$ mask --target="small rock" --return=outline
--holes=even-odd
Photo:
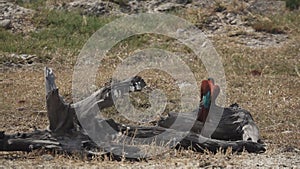
[[[231,13],[228,13],[226,16],[226,18],[230,19],[231,18],[235,16]]]
[[[283,152],[294,152],[299,153],[300,151],[300,150],[295,147],[291,146],[288,146],[284,148],[280,151]]]
[[[230,24],[234,25],[237,24],[237,19],[235,19],[231,21]]]
[[[216,13],[216,14],[220,19],[224,19],[225,17],[223,13],[219,12]]]
[[[46,155],[42,155],[42,159],[45,161],[51,161],[55,158],[53,156],[49,154],[44,154]]]
[[[24,59],[22,60],[26,60],[27,59],[29,55],[25,54],[21,54],[20,56],[19,54],[19,58]]]
[[[19,111],[24,111],[25,109],[25,107],[20,107],[16,109]]]
[[[258,70],[253,70],[250,72],[252,76],[261,76],[262,72]]]
[[[1,20],[0,23],[0,27],[7,29],[9,28],[11,24],[11,20],[7,19],[3,19],[5,20]]]
[[[22,104],[26,102],[25,100],[19,100],[18,103]]]
[[[170,3],[166,3],[164,4],[163,4],[154,9],[154,11],[161,11],[159,12],[165,11],[169,11],[179,7],[182,7],[182,5],[178,4]]]

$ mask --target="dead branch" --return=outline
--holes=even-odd
[[[219,126],[212,136],[213,139],[205,137],[199,134],[203,127],[202,122],[196,122],[188,116],[184,117],[179,117],[172,113],[168,118],[160,120],[157,126],[145,127],[147,126],[131,126],[117,123],[112,119],[102,119],[96,118],[97,111],[113,105],[113,95],[111,86],[106,86],[97,91],[87,98],[79,102],[72,104],[66,103],[60,95],[55,83],[55,77],[51,69],[45,67],[45,75],[46,97],[47,111],[50,124],[49,130],[39,130],[29,133],[7,135],[3,132],[0,132],[0,151],[30,151],[42,148],[71,153],[79,151],[94,155],[98,155],[109,154],[116,159],[120,159],[124,157],[124,152],[132,155],[125,158],[131,158],[136,160],[147,157],[147,153],[140,148],[140,145],[149,145],[166,146],[170,148],[191,148],[195,151],[202,152],[205,150],[216,152],[220,149],[226,150],[230,147],[235,152],[240,152],[244,150],[250,152],[259,153],[265,151],[264,145],[253,141],[243,140],[243,134],[228,129],[235,129],[239,128],[242,122],[231,125],[221,122]],[[114,90],[118,90],[118,97],[128,90],[132,92],[139,91],[146,85],[142,78],[135,77],[119,83],[114,86]],[[99,141],[92,140],[81,126],[77,116],[82,120],[88,120],[93,130],[98,132],[103,140]],[[191,131],[168,129],[172,125],[176,118],[180,118],[188,123],[195,123]],[[233,116],[225,115],[224,118],[232,118],[237,121],[241,120],[241,116]],[[107,128],[111,128],[115,134],[105,133]],[[248,117],[245,119],[253,119]]]

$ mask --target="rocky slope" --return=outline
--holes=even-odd
[[[13,32],[22,32],[24,33],[32,31],[35,29],[31,21],[32,15],[33,17],[34,12],[33,10],[22,7],[10,2],[4,0],[0,0],[0,27],[7,29],[9,29]]]
[[[267,47],[276,45],[280,45],[285,42],[288,38],[284,31],[280,32],[257,31],[253,26],[253,23],[258,21],[263,22],[272,22],[266,15],[269,15],[273,13],[282,13],[285,9],[285,1],[241,1],[234,3],[236,1],[223,1],[221,4],[216,1],[176,0],[145,1],[141,0],[124,1],[108,0],[75,0],[68,3],[48,3],[47,7],[52,10],[80,11],[84,15],[92,15],[96,16],[107,15],[115,15],[119,16],[131,14],[136,14],[140,12],[147,12],[151,13],[155,12],[178,11],[182,10],[194,13],[200,13],[201,17],[199,17],[194,20],[194,24],[201,29],[210,37],[218,35],[227,38],[228,43],[234,43],[251,47]],[[35,11],[21,7],[15,4],[2,0],[0,3],[0,26],[13,32],[28,32],[36,30],[30,20]]]

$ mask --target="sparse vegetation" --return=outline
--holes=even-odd
[[[0,47],[0,52],[22,54],[24,53],[37,55],[41,61],[45,62],[50,60],[54,57],[56,57],[52,55],[59,53],[63,56],[66,56],[65,60],[69,60],[71,59],[66,57],[72,57],[78,55],[79,51],[83,46],[90,36],[97,31],[100,27],[104,25],[113,19],[113,17],[103,17],[83,16],[76,12],[68,12],[43,9],[34,15],[33,22],[37,28],[37,30],[33,32],[29,33],[24,37],[24,35],[11,33],[4,29],[0,29],[1,38]],[[60,60],[64,62],[64,59]]]
[[[267,19],[263,19],[258,21],[253,24],[252,25],[252,26],[256,31],[261,32],[265,32],[273,34],[281,34],[285,32],[282,27],[283,26],[275,25],[271,20]]]
[[[258,20],[253,23],[252,22],[252,27],[257,31],[261,31],[269,33],[276,34],[286,33],[288,32],[298,34],[300,22],[298,18],[300,13],[299,11],[294,11],[296,12],[289,12],[282,14],[274,16],[266,17],[259,17]]]
[[[118,162],[95,158],[89,161],[80,156],[58,155],[53,152],[54,162],[43,161],[42,156],[39,152],[23,153],[0,152],[0,158],[1,164],[10,166],[23,165],[30,167],[40,165],[53,167],[59,166],[110,167],[163,167],[167,166],[178,167],[225,167],[229,165],[239,168],[250,166],[258,167],[252,164],[253,160],[267,162],[271,160],[276,168],[280,160],[294,160],[296,165],[299,165],[299,138],[299,112],[300,108],[299,85],[299,68],[300,30],[299,9],[270,17],[253,16],[256,20],[251,24],[254,30],[275,34],[280,33],[286,34],[289,38],[279,46],[270,46],[266,48],[252,48],[230,42],[227,37],[216,35],[210,38],[222,59],[226,75],[227,87],[226,91],[227,99],[227,105],[236,102],[246,109],[250,111],[259,127],[263,139],[268,146],[266,153],[258,156],[244,153],[240,155],[230,153],[213,155],[209,153],[201,154],[183,150],[181,151],[171,150],[146,162],[137,163],[126,161]],[[76,58],[82,47],[91,35],[105,24],[116,18],[112,16],[99,17],[82,15],[78,12],[68,12],[45,9],[45,3],[54,3],[69,2],[69,0],[39,0],[37,1],[17,1],[18,5],[37,10],[32,20],[37,30],[25,34],[19,33],[13,33],[5,29],[0,29],[0,68],[4,75],[0,79],[1,92],[0,117],[0,131],[4,130],[10,133],[23,132],[31,130],[35,127],[42,129],[48,127],[47,116],[45,112],[44,86],[42,70],[45,65],[53,67],[57,75],[57,84],[60,88],[60,92],[67,101],[72,102],[72,74]],[[110,78],[115,69],[122,60],[129,56],[137,49],[143,49],[149,47],[155,47],[178,53],[186,53],[189,58],[184,58],[193,72],[198,83],[209,76],[200,60],[196,60],[192,52],[183,45],[168,37],[149,34],[132,36],[124,41],[117,44],[109,52],[109,57],[103,60],[95,84],[100,87]],[[158,88],[166,92],[169,102],[164,113],[177,110],[180,102],[180,95],[174,80],[169,76],[160,74],[155,70],[148,70],[139,73],[146,81],[150,89]],[[222,11],[224,6],[220,5],[215,8],[206,10],[194,9],[187,9],[183,11],[175,11],[176,15],[186,19],[200,27],[204,27],[211,12]],[[37,65],[10,68],[1,63],[8,62],[18,63],[17,59],[9,56],[13,53],[20,54],[24,53],[38,55]],[[142,110],[150,106],[148,99],[148,90],[141,95],[133,94],[131,98],[135,107]],[[105,111],[107,117],[113,117],[120,121],[126,122],[114,107]],[[241,35],[246,36],[250,34],[244,30],[237,30],[236,36]],[[300,5],[298,0],[288,0],[296,4]],[[236,8],[230,7],[225,10],[233,10]],[[246,163],[248,159],[252,163]]]
[[[219,1],[217,1],[214,8],[214,12],[221,12],[226,10],[227,9],[225,5],[221,4],[223,3]]]
[[[295,10],[299,9],[300,4],[300,0],[286,0],[286,7],[291,10]]]

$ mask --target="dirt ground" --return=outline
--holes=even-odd
[[[273,66],[274,62],[281,63],[288,67],[292,67],[300,59],[292,58],[277,57],[278,60],[273,61],[273,55],[253,55],[251,60],[260,64],[265,64],[264,72],[258,76],[248,73],[253,69],[246,67],[240,68],[243,73],[235,72],[236,66],[231,64],[225,67],[226,71],[228,85],[227,90],[228,103],[232,103],[237,102],[244,108],[250,111],[259,127],[263,139],[267,146],[267,151],[262,154],[252,154],[244,153],[239,155],[235,154],[219,154],[215,155],[209,154],[201,154],[187,151],[179,152],[172,150],[166,155],[162,157],[151,159],[146,162],[130,162],[126,161],[120,162],[105,160],[85,160],[75,157],[64,155],[50,155],[50,157],[42,153],[0,152],[0,167],[8,168],[46,168],[51,167],[56,168],[75,167],[84,168],[88,167],[99,168],[168,168],[170,167],[193,168],[199,167],[210,168],[216,167],[221,168],[225,167],[232,168],[282,168],[286,167],[291,168],[296,168],[300,166],[300,145],[299,141],[300,137],[299,128],[299,86],[300,81],[298,75],[291,75],[287,72],[273,73],[278,67],[283,65],[277,64]],[[56,73],[57,79],[57,84],[60,88],[60,92],[67,100],[71,101],[71,80],[72,68],[66,66],[42,64],[37,64],[32,66],[25,66],[18,68],[1,67],[3,78],[1,82],[2,96],[0,129],[9,133],[32,131],[34,127],[43,129],[47,127],[48,123],[45,108],[44,84],[43,79],[43,66],[53,67]],[[224,58],[225,63],[231,62],[230,58]],[[277,48],[272,50],[277,52],[274,50],[283,51]],[[255,52],[261,52],[260,49]],[[264,49],[269,51],[272,49]]]
[[[220,56],[225,70],[227,86],[226,91],[227,98],[226,104],[238,103],[243,108],[250,111],[260,130],[261,136],[267,147],[267,152],[260,154],[251,154],[244,152],[240,154],[233,154],[229,152],[225,154],[198,153],[187,150],[170,150],[165,153],[146,161],[136,162],[125,160],[120,162],[97,158],[89,160],[79,155],[68,155],[50,154],[40,151],[36,151],[28,153],[20,152],[0,152],[0,168],[176,168],[300,168],[300,72],[300,41],[299,30],[284,33],[284,37],[288,37],[282,43],[275,45],[250,47],[237,42],[234,36],[228,37],[221,34],[209,37]],[[59,61],[64,56],[57,50],[48,61],[35,61],[31,64],[9,64],[2,62],[0,66],[0,86],[1,90],[0,101],[0,131],[4,131],[9,134],[20,132],[33,131],[35,127],[40,129],[44,129],[49,125],[45,105],[44,70],[45,66],[53,68],[57,77],[56,82],[61,94],[68,102],[72,102],[72,76],[74,65]],[[170,104],[166,111],[173,110],[178,100],[175,96],[173,81],[163,76],[149,71],[140,74],[152,88],[161,88],[169,93]],[[109,80],[111,74],[118,63],[119,55],[126,52],[126,49],[120,49],[117,53],[118,58],[105,61],[99,71],[104,73],[97,80],[97,87],[100,87]],[[197,66],[190,63],[198,83],[207,78],[207,73],[202,64]],[[7,52],[1,52],[1,61],[6,59]],[[167,48],[174,51],[178,50],[177,44]],[[168,42],[158,42],[158,46],[173,42]],[[76,55],[71,54],[72,61],[76,60]],[[129,56],[130,52],[123,55]]]

